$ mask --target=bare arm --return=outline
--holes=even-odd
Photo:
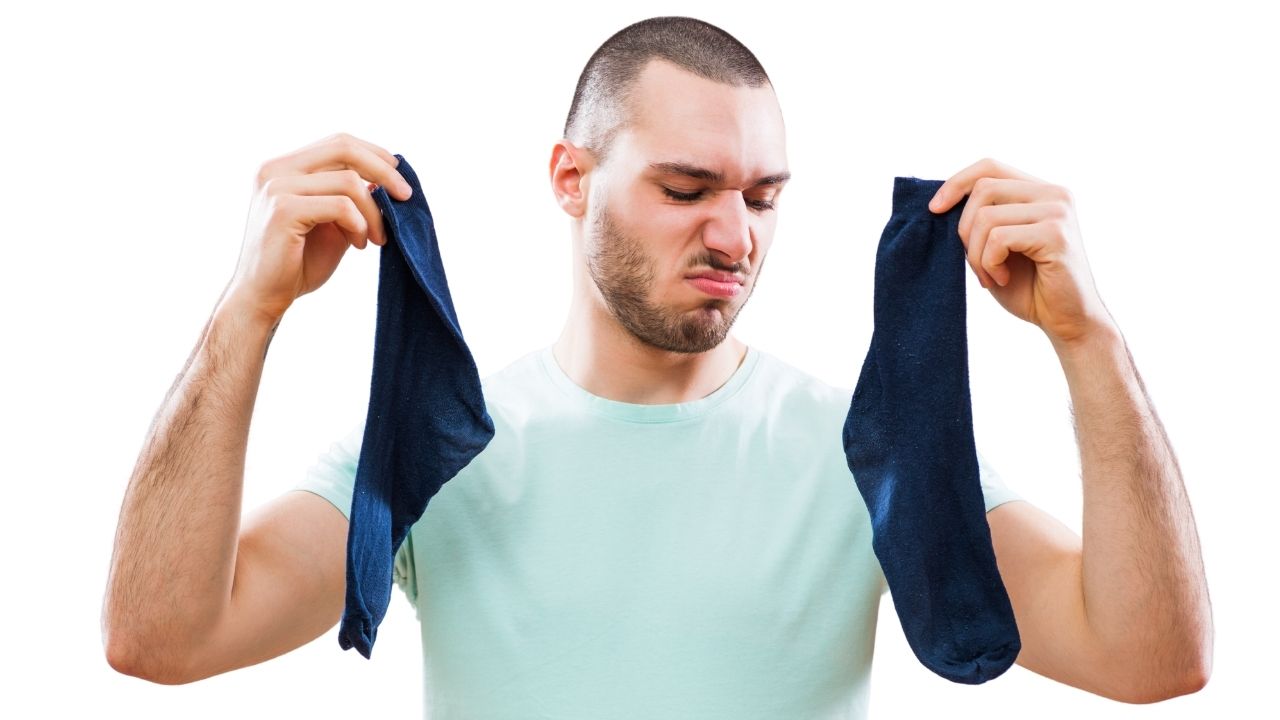
[[[1018,661],[1032,670],[1111,698],[1136,703],[1150,703],[1199,690],[1211,674],[1213,631],[1210,603],[1195,522],[1175,454],[1117,325],[1099,295],[1086,259],[1071,192],[987,157],[947,179],[929,203],[935,213],[946,212],[967,196],[957,227],[969,263],[985,288],[1012,314],[1041,328],[1054,346],[1069,386],[1083,479],[1082,539],[1048,514],[1023,501],[1005,503],[987,515],[1000,568],[1024,643]]]
[[[1072,346],[1055,346],[1070,386],[1084,480],[1083,539],[1047,513],[1026,502],[1007,502],[987,514],[999,565],[1013,605],[1023,644],[1017,663],[1045,676],[1117,701],[1148,704],[1199,690],[1211,673],[1213,632],[1209,598],[1194,520],[1174,455],[1117,328],[1103,330],[1088,341]]]
[[[298,296],[316,290],[331,276],[349,246],[385,245],[381,215],[372,197],[370,180],[384,184],[402,200],[413,190],[394,169],[399,160],[384,149],[341,132],[264,164],[258,172],[237,270],[155,418],[127,488],[120,515],[101,620],[107,660],[117,671],[163,683],[186,682],[274,657],[315,638],[338,619],[345,587],[346,517],[324,499],[306,492],[289,492],[257,513],[242,534],[239,529],[247,436],[267,348],[280,319]]]
[[[1082,575],[1085,612],[1089,624],[1114,662],[1115,674],[1128,680],[1137,701],[1162,699],[1198,690],[1208,681],[1212,660],[1213,629],[1210,603],[1195,522],[1174,452],[1118,329],[1113,329],[1077,346],[1057,349],[1069,383],[1081,457],[1084,486]]]
[[[130,480],[121,509],[102,615],[103,637],[109,664],[121,672],[162,682],[172,681],[183,676],[187,650],[208,640],[208,634],[229,603],[232,592],[241,510],[243,472],[249,425],[267,349],[278,323],[235,304],[234,297],[225,295],[211,315],[196,346],[157,413]]]
[[[181,682],[191,682],[278,657],[319,637],[340,619],[345,599],[345,558],[348,521],[342,512],[321,496],[302,490],[291,490],[264,505],[249,517],[240,535],[233,590],[227,607],[203,643],[191,650]]]

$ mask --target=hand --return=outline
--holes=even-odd
[[[1096,333],[1117,328],[1096,289],[1084,251],[1071,193],[1064,187],[1051,184],[986,157],[952,176],[939,189],[928,206],[934,213],[944,213],[968,194],[957,228],[967,254],[967,261],[981,282],[1010,313],[1041,328],[1056,347],[1082,342]]]
[[[405,201],[412,193],[403,176],[394,169],[400,161],[385,149],[341,132],[263,164],[257,174],[241,252],[233,277],[223,295],[276,322],[297,297],[319,288],[330,277],[350,244],[364,250],[369,240],[380,246],[385,244],[382,216],[371,194],[377,183],[384,184],[395,198]]]

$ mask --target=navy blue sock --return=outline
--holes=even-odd
[[[842,435],[848,463],[871,516],[874,549],[882,568],[906,637],[917,658],[935,673],[954,682],[980,684],[998,676],[1014,663],[1021,646],[1012,608],[998,570],[986,517],[973,435],[968,373],[965,290],[967,261],[957,226],[968,196],[944,214],[934,214],[926,205],[944,181],[899,176],[894,179],[892,214],[880,240],[875,263],[873,336],[852,399]]]
[[[495,431],[483,399],[477,368],[463,337],[449,292],[430,211],[416,173],[398,153],[398,169],[414,191],[407,201],[394,200],[381,185],[372,194],[382,213],[387,242],[381,247],[375,341],[369,404],[351,505],[347,553],[346,603],[338,639],[343,650],[354,647],[368,659],[390,600],[394,557],[414,522],[420,518],[431,498],[487,445]]]

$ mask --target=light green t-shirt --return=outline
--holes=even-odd
[[[752,346],[730,380],[703,399],[679,404],[647,405],[618,402],[589,394],[562,371],[547,344],[481,380],[495,434],[489,445],[435,495],[395,556],[393,576],[420,619],[424,675],[424,712],[434,720],[605,720],[623,718],[856,720],[866,718],[877,609],[887,585],[872,547],[869,514],[847,464],[841,433],[853,391],[831,386]],[[362,420],[310,469],[298,488],[320,494],[348,516],[364,426]],[[1020,496],[1008,489],[979,452],[980,477],[987,510]]]

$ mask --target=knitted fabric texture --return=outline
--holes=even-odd
[[[926,206],[944,181],[899,176],[894,179],[891,216],[880,239],[875,262],[873,335],[851,402],[843,433],[847,461],[871,517],[874,551],[880,562],[906,638],[916,657],[934,673],[958,683],[979,684],[999,676],[1016,660],[1021,644],[1010,602],[996,564],[979,476],[969,391],[965,297],[966,255],[956,228],[968,196],[943,214],[935,214]]]
[[[483,399],[477,367],[461,333],[441,261],[433,219],[417,175],[400,154],[397,169],[413,189],[406,201],[394,200],[381,185],[371,193],[382,214],[387,242],[381,247],[374,351],[369,401],[350,512],[347,549],[346,602],[338,639],[343,650],[354,647],[368,659],[391,598],[394,557],[414,522],[422,516],[430,499],[483,449],[494,436],[494,426]]]

